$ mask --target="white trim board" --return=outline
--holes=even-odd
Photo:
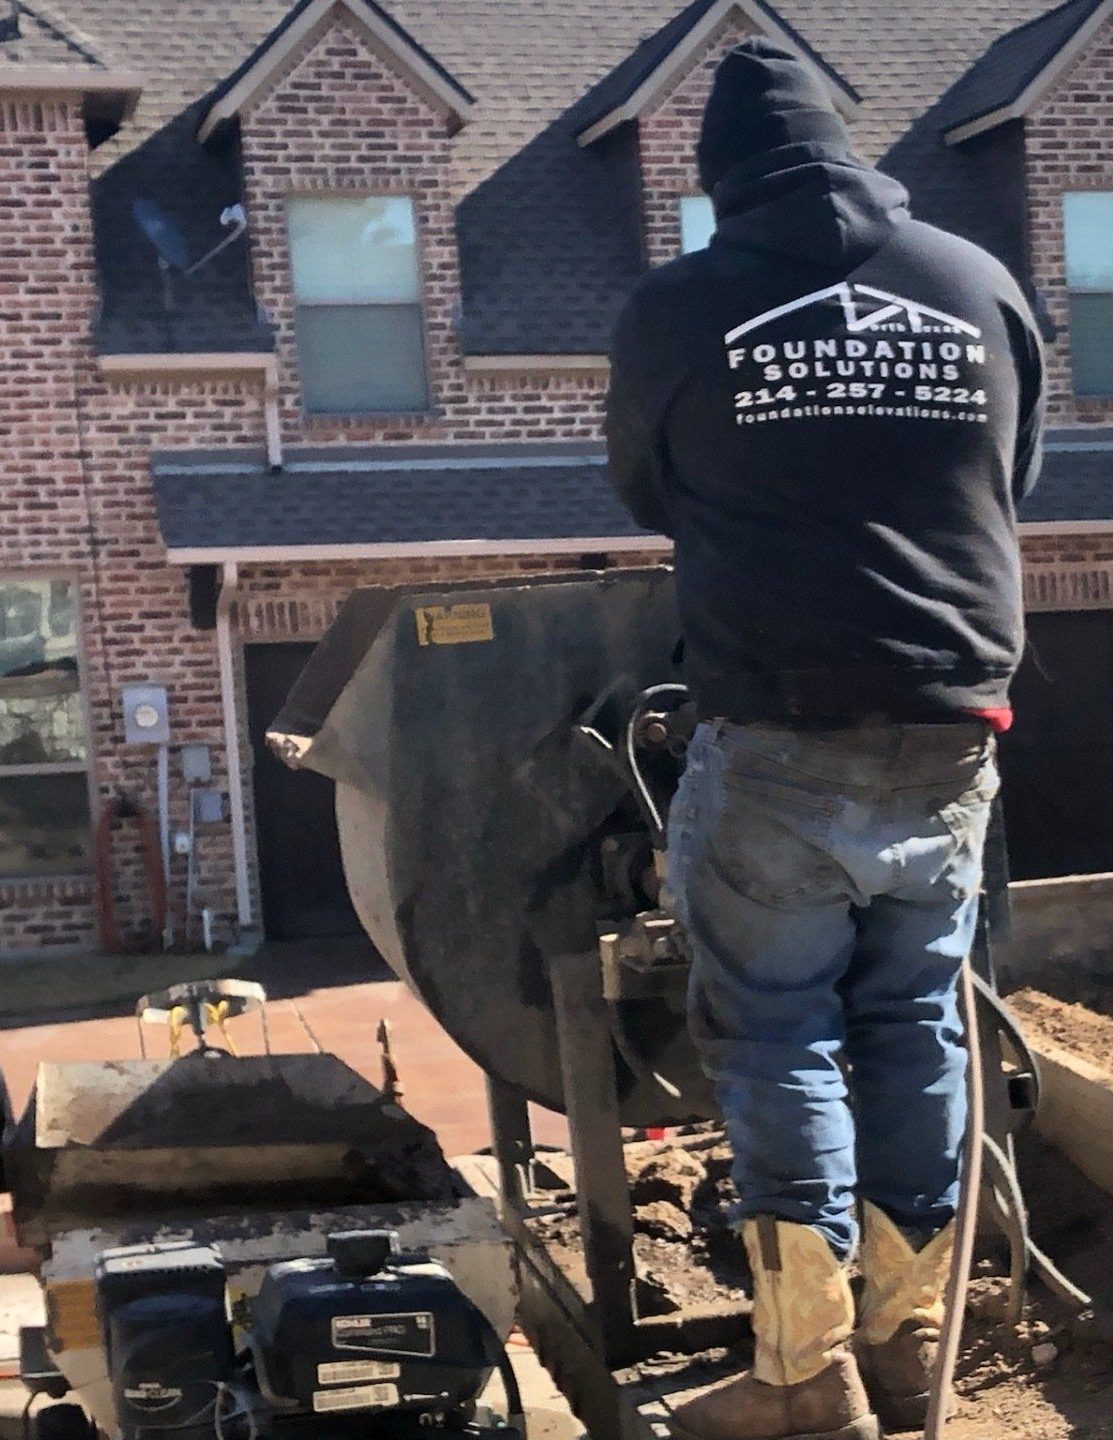
[[[364,33],[376,52],[392,60],[419,92],[436,107],[460,124],[465,121],[473,105],[462,91],[445,79],[413,44],[409,44],[372,9],[356,0],[313,0],[302,13],[260,56],[235,85],[209,109],[198,131],[198,139],[203,145],[218,128],[255,102],[270,85],[283,66],[317,27],[326,22],[332,10],[343,10]]]
[[[1025,117],[1062,76],[1082,55],[1099,29],[1103,26],[1113,10],[1113,0],[1105,0],[1043,67],[1014,101],[943,132],[947,145],[957,145],[968,139],[1013,120]]]
[[[238,564],[324,561],[508,556],[512,555],[606,553],[652,550],[671,550],[671,543],[661,536],[648,533],[643,537],[574,537],[550,539],[493,540],[483,539],[440,541],[354,543],[323,545],[254,545],[215,547],[167,547],[167,558],[171,563],[181,565]]]
[[[14,66],[0,68],[0,99],[32,97],[41,99],[62,98],[79,95],[83,98],[85,119],[108,117],[113,124],[122,124],[133,116],[143,88],[142,78],[136,72],[73,66]]]
[[[1113,517],[1108,519],[1031,522],[1020,522],[1018,528],[1021,536],[1044,537],[1079,535],[1113,534]]]
[[[0,94],[32,92],[60,94],[73,94],[121,93],[130,96],[132,105],[142,89],[142,79],[137,72],[101,69],[91,66],[44,66],[9,67],[0,68]]]
[[[627,121],[635,119],[669,88],[691,59],[732,12],[737,11],[762,34],[782,42],[812,69],[829,94],[837,110],[846,118],[852,118],[860,107],[860,102],[815,63],[794,33],[774,19],[766,9],[748,0],[717,0],[678,42],[625,102],[615,107],[577,136],[578,143],[585,148]]]

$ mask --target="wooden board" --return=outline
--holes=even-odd
[[[1031,1033],[1029,1040],[1039,1059],[1041,1079],[1041,1099],[1035,1122],[1037,1131],[1055,1146],[1089,1178],[1113,1195],[1113,1075],[1106,1069],[1045,1040],[1037,1033]]]

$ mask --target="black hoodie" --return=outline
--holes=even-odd
[[[712,193],[718,225],[710,247],[649,273],[629,300],[614,337],[606,433],[614,485],[641,525],[673,536],[688,676],[703,715],[821,725],[885,713],[897,720],[926,720],[1005,706],[1024,637],[1015,508],[1038,474],[1043,403],[1041,345],[1028,306],[1006,269],[975,245],[910,219],[904,188],[860,161],[818,82],[788,52],[765,41],[746,41],[721,63],[698,150],[702,182]]]

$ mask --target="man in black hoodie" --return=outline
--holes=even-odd
[[[710,246],[647,275],[628,303],[614,338],[607,434],[614,483],[639,522],[675,538],[677,586],[688,677],[702,717],[669,822],[671,892],[692,948],[691,1028],[720,1099],[734,1152],[739,1218],[755,1281],[755,1366],[681,1407],[672,1425],[687,1440],[874,1440],[879,1415],[892,1429],[922,1426],[951,1252],[964,1110],[964,1052],[956,1000],[958,973],[974,931],[987,817],[997,783],[993,732],[1009,724],[1008,687],[1023,648],[1016,505],[1038,474],[1043,373],[1038,335],[1022,294],[1001,265],[969,243],[910,219],[906,191],[859,160],[819,80],[786,49],[754,39],[732,51],[718,69],[698,148],[701,185],[712,196],[718,226]],[[864,1295],[855,1355],[848,1346],[855,1319],[844,1267],[858,1240],[856,1201],[862,1202]]]

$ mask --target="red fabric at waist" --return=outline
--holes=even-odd
[[[1012,726],[1014,719],[1014,711],[1009,707],[999,707],[1001,708],[975,709],[964,712],[985,720],[996,733],[1006,733]]]

